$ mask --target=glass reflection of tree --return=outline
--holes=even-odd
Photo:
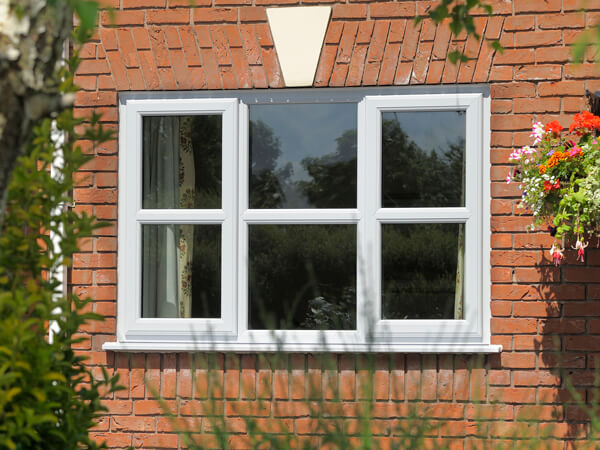
[[[251,162],[250,171],[250,196],[249,200],[250,208],[280,208],[285,200],[284,185],[292,173],[292,166],[290,162],[277,170],[277,161],[281,155],[280,140],[275,134],[272,128],[259,119],[249,123],[250,131],[249,149]]]
[[[457,264],[458,254],[459,224],[416,224],[412,225],[382,225],[383,299],[383,319],[454,319]],[[437,207],[460,206],[464,205],[464,139],[447,143],[447,150],[425,151],[412,141],[396,120],[384,120],[382,128],[382,174],[383,178],[382,201],[384,207]]]
[[[204,209],[217,209],[222,207],[221,195],[222,175],[222,117],[218,115],[200,115],[194,116],[191,126],[191,136],[194,159],[194,170],[195,174],[194,185],[194,207]],[[192,317],[219,317],[221,313],[221,275],[220,271],[221,249],[221,227],[217,225],[205,225],[201,226],[190,226],[193,230],[193,260],[191,278],[192,306]]]
[[[194,157],[195,187],[194,202],[196,208],[209,209],[217,209],[221,208],[221,184],[222,162],[222,117],[219,115],[202,115],[195,116],[191,126],[191,135]]]
[[[356,158],[357,150],[357,138],[355,129],[348,129],[335,139],[337,144],[335,153],[325,155],[317,158],[313,157],[305,158],[301,163],[310,176],[312,180],[298,182],[300,189],[311,205],[318,208],[356,208],[356,192],[357,162]]]
[[[427,152],[420,148],[404,131],[397,120],[384,120],[382,128],[382,170],[383,186],[382,207],[439,207],[462,206],[463,183],[464,175],[464,152],[465,144],[463,139],[447,144],[449,150]]]
[[[356,263],[356,232],[354,226],[251,226],[249,239],[250,255],[250,324],[252,328],[303,329],[354,329],[356,321],[355,267]],[[260,121],[250,121],[250,207],[281,208],[286,202],[286,197],[302,195],[312,207],[356,207],[356,130],[348,130],[336,139],[337,145],[336,152],[317,158],[305,158],[302,162],[312,181],[294,181],[290,179],[293,172],[291,162],[277,170],[278,160],[281,154],[280,139],[268,125]]]

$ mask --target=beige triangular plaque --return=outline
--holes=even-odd
[[[269,23],[285,84],[287,87],[312,86],[331,11],[331,6],[315,6],[313,7],[302,7],[268,8],[267,13]]]

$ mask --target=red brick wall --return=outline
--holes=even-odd
[[[376,357],[374,428],[385,443],[393,442],[393,428],[414,401],[422,414],[448,422],[432,434],[441,439],[480,435],[498,440],[511,434],[518,419],[527,418],[536,402],[542,405],[533,415],[540,421],[527,427],[534,436],[550,429],[558,449],[573,439],[585,440],[588,430],[578,409],[564,402],[566,395],[564,380],[555,372],[560,360],[581,394],[589,398],[594,357],[600,357],[600,251],[591,249],[585,265],[577,264],[572,253],[560,269],[549,264],[550,236],[524,231],[529,221],[516,210],[517,187],[505,183],[508,155],[514,147],[528,144],[532,121],[557,119],[566,126],[572,114],[585,108],[584,90],[600,90],[600,70],[589,61],[579,67],[569,62],[571,45],[583,29],[600,20],[600,2],[586,1],[587,13],[577,11],[584,4],[577,0],[533,0],[495,1],[493,17],[479,15],[474,22],[484,39],[499,39],[506,51],[497,54],[486,44],[463,36],[450,40],[449,29],[426,20],[415,28],[412,19],[432,7],[430,1],[354,2],[332,3],[333,11],[316,75],[315,86],[345,86],[489,83],[491,92],[492,266],[492,343],[504,345],[502,354],[479,358],[461,355],[387,355]],[[280,88],[284,85],[266,18],[265,6],[300,4],[295,0],[196,0],[197,7],[190,9],[188,0],[107,0],[119,10],[114,25],[107,12],[102,12],[98,37],[84,47],[77,82],[84,89],[77,94],[77,114],[86,115],[93,109],[102,112],[106,127],[117,129],[117,92],[132,90]],[[126,389],[105,402],[110,411],[97,426],[94,434],[112,447],[177,447],[180,441],[143,381],[145,377],[153,381],[173,412],[188,418],[195,401],[206,396],[206,370],[198,369],[199,383],[192,387],[189,354],[117,354],[100,350],[103,342],[115,340],[116,300],[117,141],[95,148],[95,159],[86,166],[74,195],[79,208],[113,224],[97,232],[74,259],[71,280],[74,291],[95,298],[94,310],[107,316],[105,323],[94,323],[81,332],[90,338],[78,346],[94,366],[105,366],[119,373]],[[290,430],[318,445],[305,403],[310,378],[338,388],[347,422],[356,423],[356,406],[365,383],[365,362],[348,355],[337,355],[336,367],[323,369],[313,356],[292,354],[287,362],[274,363],[257,355],[217,355],[219,378],[225,381],[225,392],[216,393],[235,435],[233,446],[243,443],[244,429],[239,418],[251,411],[264,426],[277,418]],[[491,420],[483,432],[475,430],[476,402],[484,402],[484,410]],[[470,61],[454,66],[445,57],[451,49],[465,50]],[[324,412],[341,408],[330,388],[324,391]],[[199,430],[210,440],[210,425],[202,424]]]

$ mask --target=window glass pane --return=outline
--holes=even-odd
[[[249,225],[249,290],[250,294],[249,325],[251,329],[355,329],[356,323],[356,225]]]
[[[408,112],[382,112],[382,207],[445,207],[464,206],[464,166],[466,119],[464,111],[412,111]]]
[[[249,198],[250,208],[356,208],[356,147],[357,107],[355,103],[337,104],[292,104],[250,105],[250,175]]]
[[[166,225],[144,224],[142,228],[142,318],[221,318],[221,225]]]
[[[162,208],[167,209],[212,209],[221,208],[222,138],[222,115],[196,115],[194,116],[147,116],[143,118],[143,208],[150,209]]]
[[[383,294],[382,319],[463,319],[464,269],[464,224],[382,224],[382,288]]]

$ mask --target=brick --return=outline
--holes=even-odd
[[[122,6],[124,9],[145,8],[164,8],[166,5],[166,0],[122,0]]]
[[[155,419],[148,417],[111,417],[110,419],[111,431],[126,431],[124,432],[141,431],[150,432],[155,431]]]
[[[365,60],[368,47],[364,45],[355,47],[350,64],[346,81],[346,86],[356,86],[360,85],[363,76],[363,72],[365,65]],[[374,80],[371,79],[366,82],[369,84],[374,84]]]
[[[217,63],[216,58],[212,50],[200,49],[200,53],[203,63],[203,68],[205,76],[207,81],[207,85],[209,89],[222,89],[221,79],[217,67]]]
[[[123,59],[118,51],[111,51],[107,52],[107,56],[110,63],[111,70],[115,84],[117,90],[129,90],[130,86],[129,80],[127,74],[127,69],[123,63]]]
[[[585,24],[585,18],[583,13],[569,13],[567,14],[543,14],[538,17],[538,27],[541,29],[553,29],[576,28],[584,28]]]
[[[181,49],[182,47],[181,42],[178,31],[178,28],[174,26],[165,26],[161,28],[164,33],[165,40],[167,44],[167,49]]]
[[[496,115],[491,118],[491,126],[492,130],[513,130],[530,129],[532,124],[533,116],[525,114],[521,114],[517,115]]]
[[[217,65],[231,65],[231,59],[229,51],[229,47],[223,28],[219,25],[210,25],[209,30],[213,45],[213,51],[217,60]]]
[[[531,0],[514,0],[514,9],[516,13],[531,12],[536,13],[540,11],[540,5],[538,2]],[[543,11],[545,12],[560,11],[562,6],[561,0],[544,0]]]
[[[515,47],[536,47],[561,44],[562,42],[562,35],[561,31],[555,30],[549,31],[534,31],[530,32],[528,31],[515,33]]]
[[[355,37],[358,29],[358,25],[354,22],[347,22],[344,26],[342,36],[339,47],[336,61],[339,65],[341,63],[348,64],[351,60],[352,54],[354,46]]]
[[[432,54],[433,59],[444,59],[446,58],[448,46],[450,41],[451,33],[450,29],[448,25],[448,21],[446,20],[437,27],[433,49]]]
[[[331,19],[354,19],[365,18],[366,16],[367,9],[366,5],[354,4],[346,5],[337,4],[333,6],[332,14]]]
[[[375,21],[370,20],[360,22],[356,39],[356,44],[367,44],[371,42],[371,35],[373,31]]]
[[[531,48],[532,49],[505,49],[503,53],[497,53],[494,58],[494,64],[530,64],[534,63],[535,59],[535,49]]]
[[[323,86],[327,86],[331,75],[337,53],[337,47],[335,46],[328,45],[323,48],[320,59],[315,76],[315,80],[314,83],[316,87]]]
[[[407,20],[392,20],[390,26],[388,37],[388,43],[401,43],[403,40],[405,31],[407,27]]]
[[[151,90],[156,90],[160,88],[160,80],[158,75],[158,71],[155,65],[154,59],[150,51],[139,51],[138,55],[145,83],[146,89]]]
[[[413,3],[405,2],[383,2],[379,3],[370,3],[369,8],[370,16],[373,18],[390,18],[409,17],[411,18],[415,16],[415,7]]]
[[[344,25],[344,22],[340,21],[335,22],[331,21],[326,32],[325,40],[325,44],[335,44],[339,43]]]
[[[427,72],[429,65],[429,61],[431,54],[431,50],[434,45],[430,42],[420,42],[415,59],[412,72],[411,83],[424,83]]]
[[[120,447],[125,448],[131,446],[132,440],[131,434],[127,433],[99,432],[93,432],[89,434],[94,440],[98,442],[102,442],[110,448],[115,448]]]
[[[418,44],[419,37],[422,25],[421,26],[421,22],[419,25],[407,25],[407,30],[402,44],[401,57],[401,61],[407,61],[412,60],[415,56]]]
[[[186,8],[180,9],[152,10],[147,11],[146,19],[147,23],[151,25],[168,24],[189,24],[190,20],[190,10]]]
[[[102,74],[106,74],[110,73],[109,66],[105,60],[83,60],[80,64],[77,71],[77,75],[86,75],[90,74],[95,75]]]
[[[562,76],[561,66],[557,65],[536,65],[534,66],[525,66],[516,68],[514,80],[559,80]]]
[[[532,83],[517,82],[515,83],[501,83],[492,85],[490,89],[492,98],[504,98],[527,97],[531,97],[535,96],[535,85]]]
[[[142,10],[116,10],[113,16],[104,10],[101,14],[101,18],[100,23],[104,26],[128,26],[143,25],[145,18],[145,12]]]
[[[283,77],[282,77],[277,58],[275,54],[275,50],[271,48],[262,48],[262,57],[269,84],[269,87],[273,88],[278,87],[283,87]]]
[[[235,8],[195,8],[193,11],[193,17],[194,23],[227,23],[236,22],[238,18],[238,10]]]
[[[513,113],[556,113],[560,112],[561,106],[560,98],[545,98],[543,99],[515,99],[513,103]]]
[[[178,434],[163,434],[135,433],[133,439],[135,449],[136,448],[143,448],[141,447],[150,448],[167,447],[171,448],[173,447],[177,447],[178,443]]]
[[[511,318],[507,319],[503,318],[491,318],[491,332],[494,334],[531,334],[537,332],[537,320],[528,318]]]
[[[243,7],[239,9],[240,21],[243,22],[260,22],[267,21],[266,11],[264,7]]]
[[[183,27],[179,27],[179,35],[181,40],[186,62],[189,67],[197,66],[201,66],[202,62],[199,56],[198,50],[194,36],[192,27],[185,26]]]
[[[525,16],[527,15],[516,15],[518,16],[507,17],[504,22],[504,27],[503,27],[505,31],[524,31],[533,30],[535,26],[535,16],[533,15]]]
[[[589,64],[568,64],[564,66],[564,74],[565,78],[570,79],[579,79],[600,78],[600,73],[596,65],[591,63]]]
[[[260,49],[256,35],[255,30],[253,25],[244,25],[246,24],[240,26],[240,29],[243,46],[246,54],[247,60],[249,65],[257,65],[262,64]]]
[[[259,44],[263,47],[271,47],[274,45],[268,24],[264,23],[256,23],[255,26],[256,33],[258,40]]]
[[[401,48],[401,44],[392,43],[388,43],[385,49],[379,75],[377,80],[379,85],[389,85],[393,83],[398,61],[399,53]]]

